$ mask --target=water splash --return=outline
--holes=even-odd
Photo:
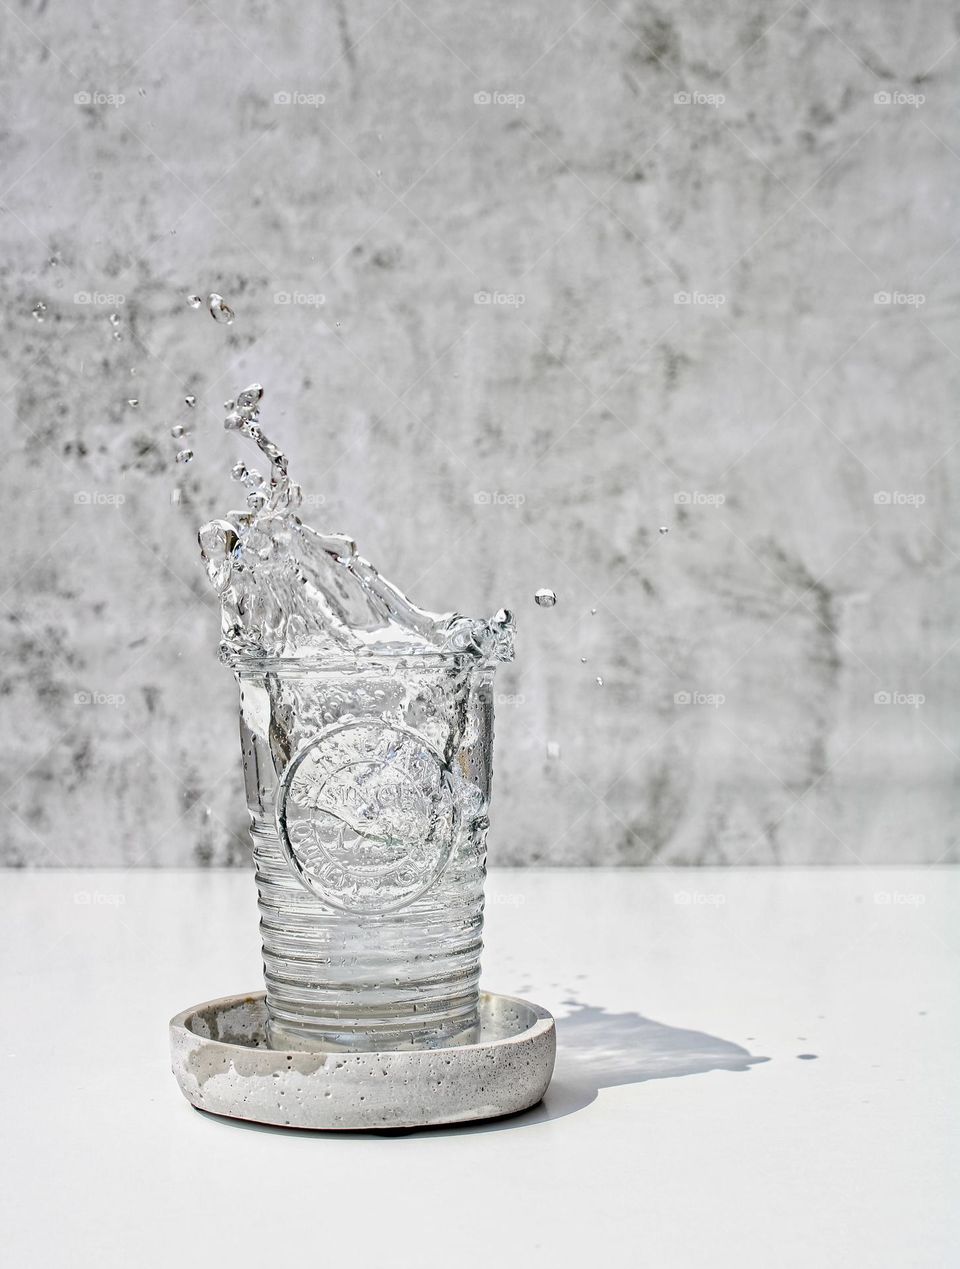
[[[228,324],[232,324],[235,318],[234,312],[220,294],[216,293],[211,293],[208,297],[208,307],[211,315],[217,323]]]
[[[265,477],[239,461],[230,473],[247,488],[247,508],[202,526],[199,535],[201,554],[209,578],[222,602],[221,658],[230,661],[237,657],[304,659],[453,652],[470,655],[489,665],[513,658],[514,621],[511,613],[503,608],[490,620],[472,619],[456,613],[438,614],[418,608],[358,553],[355,541],[343,535],[322,533],[303,524],[298,514],[303,492],[288,474],[288,458],[259,426],[262,385],[252,384],[228,403],[224,427],[253,442],[270,465]]]

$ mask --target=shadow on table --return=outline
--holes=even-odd
[[[716,1071],[742,1072],[769,1058],[751,1055],[744,1047],[708,1033],[670,1026],[633,1012],[612,1013],[577,1001],[571,1013],[557,1019],[558,1051],[555,1074],[542,1104],[524,1113],[533,1120],[556,1119],[579,1110],[593,1102],[601,1089]]]
[[[461,1124],[420,1128],[336,1132],[336,1137],[402,1137],[427,1133],[434,1135],[459,1135],[510,1130],[558,1119],[581,1110],[595,1101],[601,1089],[717,1071],[743,1072],[769,1058],[752,1055],[740,1045],[703,1032],[669,1026],[633,1012],[616,1013],[571,1000],[572,1012],[557,1019],[558,1049],[555,1074],[542,1102],[526,1111],[500,1118]],[[329,1138],[330,1133],[305,1133],[300,1129],[254,1124],[199,1112],[205,1117],[248,1130]]]

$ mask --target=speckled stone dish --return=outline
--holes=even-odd
[[[172,1070],[185,1097],[197,1108],[226,1116],[282,1126],[345,1130],[417,1127],[498,1117],[526,1109],[541,1100],[553,1073],[556,1045],[554,1018],[549,1012],[524,1000],[491,993],[481,993],[481,1037],[479,1043],[428,1050],[399,1050],[364,1053],[273,1050],[266,1046],[266,1012],[263,992],[222,998],[185,1010],[170,1021]]]

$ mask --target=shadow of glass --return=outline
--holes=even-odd
[[[538,1105],[510,1116],[466,1123],[424,1127],[357,1131],[315,1131],[260,1124],[199,1112],[204,1118],[251,1131],[321,1138],[400,1138],[427,1134],[441,1136],[504,1131],[559,1119],[583,1109],[595,1101],[601,1089],[718,1071],[742,1072],[770,1058],[752,1055],[740,1045],[703,1032],[670,1026],[633,1012],[613,1013],[598,1007],[570,1000],[573,1012],[557,1018],[558,1050],[554,1076],[543,1100]]]
[[[633,1012],[615,1013],[576,1001],[572,1012],[557,1019],[558,1051],[555,1073],[542,1103],[524,1114],[542,1121],[559,1118],[584,1108],[595,1100],[601,1089],[716,1071],[743,1072],[769,1058],[752,1055],[740,1045],[700,1031],[674,1027]]]

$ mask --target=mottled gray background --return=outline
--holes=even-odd
[[[247,857],[232,678],[215,660],[218,618],[195,555],[196,525],[238,501],[226,473],[242,448],[221,430],[221,401],[254,378],[265,383],[264,423],[294,457],[318,526],[349,531],[383,571],[427,607],[518,611],[520,659],[501,676],[492,861],[549,863],[942,861],[956,858],[957,527],[948,496],[956,449],[960,27],[952,4],[649,2],[462,3],[446,0],[92,2],[10,0],[0,8],[3,324],[0,400],[5,431],[3,858],[11,864],[241,864]],[[185,304],[189,292],[223,292],[237,313],[229,328]],[[190,425],[196,462],[177,468],[171,425]],[[557,589],[554,611],[534,607],[537,586]]]

